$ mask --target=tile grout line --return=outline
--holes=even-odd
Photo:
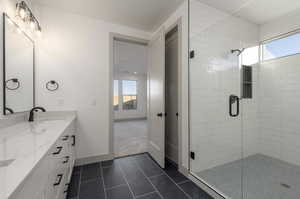
[[[80,198],[80,189],[81,185],[82,171],[82,166],[80,166],[80,170],[79,175],[80,173],[79,178],[78,189],[77,193],[77,197]]]
[[[157,191],[153,191],[148,193],[147,193],[136,196],[136,199],[146,196],[150,195],[154,193],[157,193]]]
[[[147,180],[153,187],[156,191],[161,199],[165,199],[164,198],[159,191],[151,181],[150,179],[144,172],[139,165],[135,159],[134,162],[134,163],[137,167],[142,173]]]
[[[177,184],[164,170],[165,169],[163,169],[159,167],[163,172],[164,174],[165,172],[165,174],[178,188],[190,199],[192,198]],[[147,158],[151,160],[152,161],[153,161],[149,156],[147,153]],[[155,161],[154,163],[156,164]]]
[[[122,184],[110,187],[106,188],[103,189],[108,190],[114,189],[127,185],[126,183],[124,184]]]
[[[116,163],[120,169],[120,170],[125,181],[128,186],[131,193],[133,197],[133,199],[136,199],[134,194],[130,186],[125,174],[122,168],[121,169],[121,165],[117,162]]]
[[[102,164],[100,161],[100,171],[103,185],[104,197],[106,199],[107,199],[107,195],[105,187],[104,179],[103,170]]]
[[[108,166],[102,166],[101,164],[101,166],[103,169],[112,167],[112,165]]]
[[[184,180],[186,181],[182,181],[176,184],[180,185],[191,181],[189,180]]]
[[[149,178],[149,179],[157,177],[158,177],[166,174],[162,173],[160,174],[147,177]]]
[[[86,183],[99,180],[101,177],[97,177],[97,178],[88,179],[86,180],[82,180],[83,183]]]

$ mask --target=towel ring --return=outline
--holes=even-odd
[[[50,81],[46,83],[46,86],[47,90],[51,91],[55,91],[58,90],[59,86],[58,82],[57,82],[54,80],[50,80]],[[51,87],[54,86],[53,88]]]
[[[11,78],[13,79],[6,80],[5,83],[5,87],[9,90],[18,90],[16,89],[20,88],[20,83],[18,79],[16,78]],[[11,81],[16,84],[17,84],[16,87],[12,88],[8,87],[8,83]]]

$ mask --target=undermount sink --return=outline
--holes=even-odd
[[[10,159],[8,160],[0,160],[0,169],[2,167],[6,167],[10,165],[15,159]]]

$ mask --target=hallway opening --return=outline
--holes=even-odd
[[[137,42],[134,40],[126,40],[122,38],[114,38],[113,43],[113,148],[115,157],[119,157],[142,153],[147,151],[147,47],[146,43]]]

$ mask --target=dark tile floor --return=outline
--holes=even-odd
[[[170,163],[167,162],[166,169],[161,169],[151,158],[146,152],[145,154],[137,155],[99,163],[92,164],[74,168],[72,178],[69,189],[67,198],[70,199],[213,199],[184,176],[178,172],[176,167]]]

